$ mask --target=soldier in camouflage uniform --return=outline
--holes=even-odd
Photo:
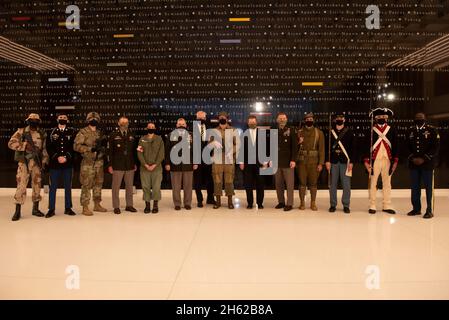
[[[86,120],[88,124],[85,128],[81,129],[76,136],[74,143],[74,150],[82,154],[82,160],[80,169],[81,195],[80,201],[83,208],[82,214],[88,216],[92,216],[93,214],[89,207],[91,196],[91,189],[93,193],[94,206],[93,211],[100,212],[106,212],[107,210],[101,206],[101,192],[104,179],[104,162],[105,148],[107,141],[106,137],[97,127],[100,121],[100,117],[98,113],[94,112],[90,112],[87,116]]]
[[[16,210],[11,220],[15,221],[19,220],[21,216],[21,207],[25,201],[28,182],[31,175],[32,196],[33,206],[32,215],[42,217],[45,215],[39,210],[39,203],[42,199],[40,194],[41,188],[41,177],[43,168],[48,162],[48,157],[45,146],[46,136],[45,132],[39,128],[41,122],[38,114],[31,113],[26,120],[27,124],[26,128],[21,128],[16,131],[9,141],[8,147],[15,151],[15,159],[18,163],[17,176],[16,174],[17,184],[17,190],[14,197],[16,205]]]

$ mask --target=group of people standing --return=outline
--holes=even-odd
[[[195,189],[198,208],[208,204],[217,209],[222,206],[223,188],[227,201],[227,207],[233,210],[234,182],[236,168],[242,169],[248,209],[252,209],[256,204],[258,209],[264,209],[264,193],[267,174],[262,173],[273,167],[273,161],[261,156],[260,148],[266,151],[270,150],[270,130],[261,130],[254,115],[247,117],[247,131],[242,136],[230,123],[229,115],[225,112],[219,112],[217,125],[212,127],[204,111],[198,111],[190,132],[185,118],[179,118],[176,123],[176,135],[163,138],[157,134],[156,124],[150,121],[146,127],[146,134],[138,139],[130,128],[128,117],[120,116],[117,129],[107,136],[100,126],[101,119],[98,113],[90,112],[86,119],[87,125],[78,132],[69,126],[69,116],[65,113],[58,114],[56,127],[47,132],[41,128],[40,115],[32,113],[27,117],[25,127],[17,130],[8,143],[9,148],[15,151],[15,159],[18,163],[17,176],[17,190],[14,197],[16,208],[12,221],[21,219],[21,207],[25,201],[27,186],[31,176],[33,209],[31,215],[49,218],[55,215],[55,205],[58,182],[62,178],[65,191],[65,214],[74,215],[71,192],[74,158],[78,152],[81,156],[80,174],[81,192],[80,200],[83,215],[90,216],[95,212],[108,212],[101,204],[105,167],[112,176],[112,206],[115,214],[121,214],[119,192],[123,179],[126,187],[126,212],[137,212],[133,203],[134,176],[139,167],[145,205],[144,213],[158,213],[163,170],[170,172],[174,210],[192,210],[192,194]],[[299,210],[306,210],[306,192],[310,192],[310,210],[318,211],[317,201],[318,179],[324,167],[328,172],[330,200],[329,212],[337,212],[337,190],[340,181],[343,189],[342,203],[344,213],[350,213],[351,179],[354,164],[358,161],[356,149],[360,147],[353,132],[346,124],[346,116],[341,113],[334,115],[329,124],[327,138],[322,130],[315,126],[313,113],[307,113],[299,127],[289,125],[287,113],[279,112],[276,118],[277,150],[267,158],[276,160],[276,168],[273,172],[278,203],[274,208],[289,211],[294,207],[295,171],[299,179]],[[398,139],[395,129],[387,122],[393,114],[388,108],[378,108],[372,111],[372,127],[369,146],[363,161],[369,176],[369,214],[376,214],[376,198],[378,179],[382,178],[383,202],[383,212],[395,214],[391,201],[391,178],[398,165]],[[439,135],[435,128],[427,124],[424,113],[418,113],[406,137],[409,150],[408,164],[410,169],[413,209],[407,214],[412,216],[421,214],[421,181],[426,186],[427,206],[424,218],[433,218],[433,173],[439,149]],[[39,209],[42,174],[45,167],[49,168],[50,184],[48,212],[44,214]],[[211,163],[200,157],[198,161],[193,161],[196,153],[203,154],[207,147],[211,152]],[[176,161],[173,155],[186,156],[189,161]],[[195,137],[200,141],[196,148],[194,141]],[[203,188],[207,193],[206,200],[203,196]],[[187,141],[188,148],[180,147]],[[90,211],[91,198],[94,205]],[[244,156],[237,156],[240,150]]]

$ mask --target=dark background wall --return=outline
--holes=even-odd
[[[30,112],[40,112],[46,128],[53,126],[57,108],[73,109],[71,117],[73,126],[81,129],[88,111],[98,111],[102,117],[103,128],[108,132],[114,129],[118,116],[125,114],[130,118],[133,129],[139,135],[148,120],[156,121],[162,135],[171,130],[180,115],[192,121],[196,110],[203,109],[212,119],[222,110],[228,111],[235,126],[244,128],[244,121],[250,113],[257,114],[261,125],[274,125],[275,114],[280,111],[287,112],[292,123],[298,125],[305,112],[315,112],[319,126],[326,131],[329,112],[345,111],[352,127],[362,142],[369,133],[369,119],[367,115],[370,107],[386,103],[377,99],[377,85],[387,83],[397,99],[387,104],[395,111],[394,125],[398,128],[402,141],[415,111],[425,111],[432,116],[431,122],[438,127],[442,137],[442,155],[436,176],[436,187],[446,188],[449,180],[448,137],[449,100],[448,69],[400,67],[386,68],[387,63],[416,51],[426,44],[449,33],[448,1],[375,1],[380,8],[381,26],[380,30],[368,30],[365,25],[365,9],[373,1],[256,1],[150,1],[84,1],[77,3],[63,1],[2,1],[0,5],[0,29],[3,37],[37,51],[75,68],[75,72],[40,72],[2,59],[0,63],[0,187],[12,187],[15,183],[15,166],[12,152],[6,146],[9,137]],[[64,26],[66,6],[76,3],[81,11],[80,30],[69,30]],[[405,164],[406,152],[401,143],[401,165],[392,184],[397,188],[408,188],[408,176]],[[353,180],[353,188],[366,188],[367,178],[361,165],[357,165]],[[322,82],[323,85],[304,86],[303,82]],[[360,144],[360,154],[367,151],[368,145]],[[235,22],[230,19],[244,17],[250,21]],[[321,185],[326,186],[326,177],[323,173]],[[256,102],[262,103],[262,110],[256,109]],[[241,186],[241,177],[237,176],[236,185]],[[54,83],[52,78],[68,78]],[[109,187],[111,179],[108,175],[105,185]]]

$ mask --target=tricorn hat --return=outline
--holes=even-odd
[[[390,117],[394,115],[394,113],[391,109],[387,108],[376,108],[370,112],[370,116],[374,116],[374,117],[382,115],[386,115]]]

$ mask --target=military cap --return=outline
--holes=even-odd
[[[87,123],[88,122],[94,119],[97,119],[95,120],[100,121],[100,115],[96,112],[89,112],[86,118]]]

